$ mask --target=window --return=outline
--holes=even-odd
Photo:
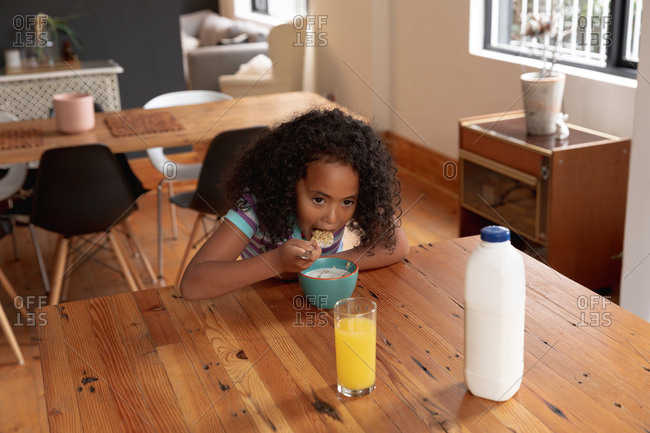
[[[268,5],[267,0],[252,0],[252,12],[259,13],[268,14]]]
[[[625,76],[634,76],[638,58],[641,27],[641,16],[642,0],[486,0],[485,49],[517,55],[541,58],[546,41],[551,47],[556,62],[593,69]],[[544,41],[541,36],[526,36],[526,26],[532,16],[539,17],[545,21],[557,26],[559,38]]]
[[[626,32],[624,58],[624,60],[635,63],[638,63],[639,47],[641,28],[641,20],[642,0],[633,0],[627,3],[627,9],[626,20],[627,24],[625,28]]]
[[[242,15],[249,12],[265,15],[285,21],[291,20],[297,15],[305,15],[307,12],[307,0],[248,0],[244,1],[240,0],[235,0],[235,10],[238,15]]]

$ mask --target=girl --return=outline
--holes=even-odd
[[[181,282],[181,293],[188,300],[212,298],[271,277],[294,278],[297,272],[306,269],[322,254],[354,260],[362,270],[385,266],[396,262],[405,257],[409,250],[408,241],[397,219],[401,213],[399,206],[399,182],[396,177],[397,170],[387,148],[378,134],[368,125],[338,110],[316,110],[302,115],[263,135],[258,142],[248,147],[234,167],[225,186],[227,199],[236,205],[227,214],[222,225],[203,245],[188,265]],[[359,237],[359,246],[343,251],[341,240],[345,226]],[[322,247],[312,239],[314,230],[333,232],[332,246]]]

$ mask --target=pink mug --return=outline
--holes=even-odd
[[[57,128],[61,132],[69,134],[74,134],[88,131],[94,128],[95,124],[94,100],[92,95],[80,93],[63,93],[53,95],[54,108]]]

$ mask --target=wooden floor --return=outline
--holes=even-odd
[[[4,335],[0,334],[0,433],[17,432],[48,432],[48,424],[44,398],[36,327],[48,318],[36,316],[31,317],[33,323],[29,326],[17,315],[11,299],[0,289],[0,301],[14,328],[25,358],[25,366],[18,365]],[[458,236],[458,197],[437,188],[401,170],[403,225],[411,245],[415,245],[454,238]],[[0,240],[0,265],[22,299],[33,302],[44,301],[44,293],[28,229],[20,226],[16,234],[20,261],[14,261],[11,238],[7,237]],[[138,203],[138,211],[131,215],[129,219],[137,237],[156,268],[157,249],[156,244],[156,197],[153,191],[159,176],[145,159],[131,164],[139,177],[151,191],[143,196]],[[88,261],[73,274],[69,281],[68,301],[129,291],[128,286],[117,272],[93,261]],[[192,211],[178,210],[179,237],[175,241],[171,236],[171,226],[168,207],[164,207],[164,276],[170,285],[176,277],[180,262],[195,215]],[[38,229],[38,236],[47,266],[50,272],[53,258],[55,235]],[[110,251],[100,251],[95,257],[103,260],[116,269],[117,264]],[[140,274],[147,287],[154,286],[146,275],[144,267],[140,266]],[[34,314],[34,307],[29,307],[30,313]],[[190,183],[183,188],[193,188]]]

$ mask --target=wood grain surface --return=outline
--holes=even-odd
[[[20,148],[0,149],[0,160],[4,163],[21,162],[38,160],[44,151],[51,148],[96,143],[102,143],[108,145],[114,153],[143,150],[150,147],[163,147],[191,145],[206,149],[214,136],[225,130],[262,125],[272,126],[287,120],[310,109],[320,107],[338,107],[338,105],[317,94],[309,92],[288,92],[284,93],[259,96],[252,96],[226,101],[148,110],[137,108],[114,112],[104,112],[96,113],[95,127],[87,132],[76,134],[63,134],[58,131],[54,118],[28,120],[0,124],[0,135],[5,131],[9,133],[17,128],[42,130],[42,145]],[[118,117],[128,123],[129,116],[157,113],[170,113],[184,128],[180,130],[147,134],[139,134],[117,137],[113,136],[104,119]]]
[[[337,394],[332,311],[308,307],[297,282],[265,281],[215,299],[197,302],[184,301],[174,286],[43,307],[48,325],[38,328],[48,417],[52,432],[168,431],[173,432],[287,431],[346,432],[354,431],[537,432],[577,431],[650,432],[650,324],[530,258],[525,256],[527,289],[524,380],[518,393],[508,402],[496,403],[472,396],[463,381],[463,286],[465,263],[479,239],[472,237],[413,247],[407,259],[389,267],[360,273],[354,296],[368,297],[378,302],[377,389],[369,396],[353,399]]]

